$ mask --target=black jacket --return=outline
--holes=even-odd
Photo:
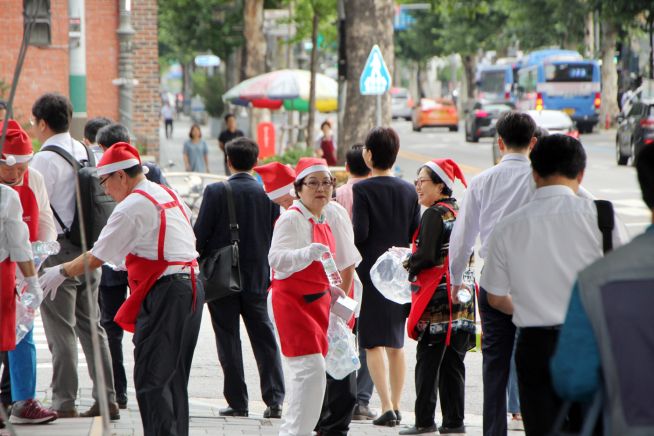
[[[239,255],[242,280],[242,289],[247,292],[265,293],[269,285],[269,266],[267,258],[271,243],[273,227],[280,213],[280,208],[269,199],[260,183],[253,177],[245,173],[237,173],[228,179],[233,192],[237,223],[239,227]],[[198,217],[194,227],[197,243],[197,250],[201,257],[207,256],[214,250],[230,244],[229,219],[226,193],[222,181],[206,187]]]

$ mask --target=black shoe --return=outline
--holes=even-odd
[[[377,417],[377,413],[371,411],[367,405],[356,404],[353,415],[352,420],[372,420]]]
[[[393,411],[395,412],[397,419],[397,424],[399,425],[402,419],[401,412],[398,410]]]
[[[116,401],[119,407],[119,409],[127,409],[127,401],[128,403],[127,395],[125,394],[117,394],[116,399],[117,397]]]
[[[399,434],[402,435],[413,435],[431,433],[436,433],[437,429],[435,425],[431,425],[433,426],[425,427],[418,427],[414,426],[405,430],[400,431]]]
[[[269,419],[280,419],[282,415],[282,406],[278,405],[274,405],[266,408],[264,412],[263,417]]]
[[[381,426],[394,427],[397,423],[397,417],[393,410],[389,410],[381,415],[381,416],[373,421],[373,425]]]
[[[79,414],[79,417],[95,417],[101,415],[99,405],[99,403],[95,402],[90,409],[85,412]],[[109,410],[110,420],[119,420],[120,416],[119,407],[117,403],[111,403],[110,401],[109,405]]]
[[[242,417],[248,417],[248,410],[237,410],[230,407],[226,407],[228,408],[220,409],[219,412],[219,416],[223,416]]]
[[[457,427],[450,427],[440,426],[438,429],[439,433],[444,434],[464,434],[466,433],[466,429],[464,425]]]

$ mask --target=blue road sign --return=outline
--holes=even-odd
[[[221,61],[219,57],[214,55],[200,55],[196,56],[194,60],[197,67],[215,67],[219,66]]]
[[[391,85],[391,77],[388,69],[385,63],[381,52],[378,45],[374,45],[369,55],[361,75],[360,78],[360,93],[363,95],[382,95],[390,89]]]

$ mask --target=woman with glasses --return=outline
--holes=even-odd
[[[437,159],[421,165],[415,184],[419,202],[426,209],[422,216],[420,224],[413,237],[412,254],[405,262],[412,285],[412,304],[407,326],[408,336],[418,341],[415,374],[416,397],[415,408],[415,426],[400,432],[401,436],[436,432],[435,414],[438,387],[444,424],[437,429],[441,434],[452,433],[465,433],[464,420],[465,353],[474,342],[475,325],[473,299],[463,305],[454,299],[450,292],[449,270],[448,265],[449,237],[458,212],[457,201],[451,196],[456,178],[466,185],[465,179],[457,164],[449,159]]]
[[[355,243],[363,258],[357,270],[363,284],[363,296],[359,320],[359,342],[361,347],[366,349],[367,363],[371,377],[380,397],[382,405],[382,414],[372,422],[376,425],[394,426],[400,422],[400,401],[406,373],[406,366],[403,348],[405,335],[404,328],[409,309],[409,305],[401,305],[386,299],[374,286],[370,277],[370,269],[379,257],[393,246],[408,247],[419,222],[419,207],[415,190],[411,184],[399,178],[393,177],[392,170],[399,148],[399,137],[392,128],[372,128],[365,141],[363,156],[366,164],[371,170],[371,177],[353,185],[353,220]],[[385,362],[385,355],[388,359],[388,369]]]
[[[310,435],[319,420],[326,386],[325,365],[324,357],[327,353],[327,332],[331,301],[345,294],[340,287],[331,286],[320,259],[331,256],[336,259],[336,268],[341,270],[350,265],[339,265],[334,236],[323,211],[331,199],[335,182],[324,159],[306,158],[298,163],[294,185],[297,200],[281,215],[275,226],[268,259],[273,272],[271,287],[271,301],[273,321],[277,329],[282,352],[288,366],[286,409],[280,429],[280,435]],[[348,286],[345,279],[340,286]],[[337,247],[346,251],[349,247]]]

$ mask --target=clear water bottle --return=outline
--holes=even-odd
[[[22,302],[17,302],[16,309],[16,343],[18,344],[31,329],[33,328],[35,315],[35,309],[30,308],[23,305]]]
[[[471,300],[472,296],[472,292],[471,290],[475,289],[475,280],[474,271],[469,268],[464,272],[463,279],[463,284],[467,287],[461,287],[457,292],[457,297],[461,304],[466,304]]]
[[[328,251],[324,252],[320,259],[331,286],[338,286],[342,283],[342,279],[339,272],[331,253]]]
[[[32,251],[35,256],[47,256],[51,255],[58,254],[60,250],[60,244],[56,241],[36,241],[32,243]]]

